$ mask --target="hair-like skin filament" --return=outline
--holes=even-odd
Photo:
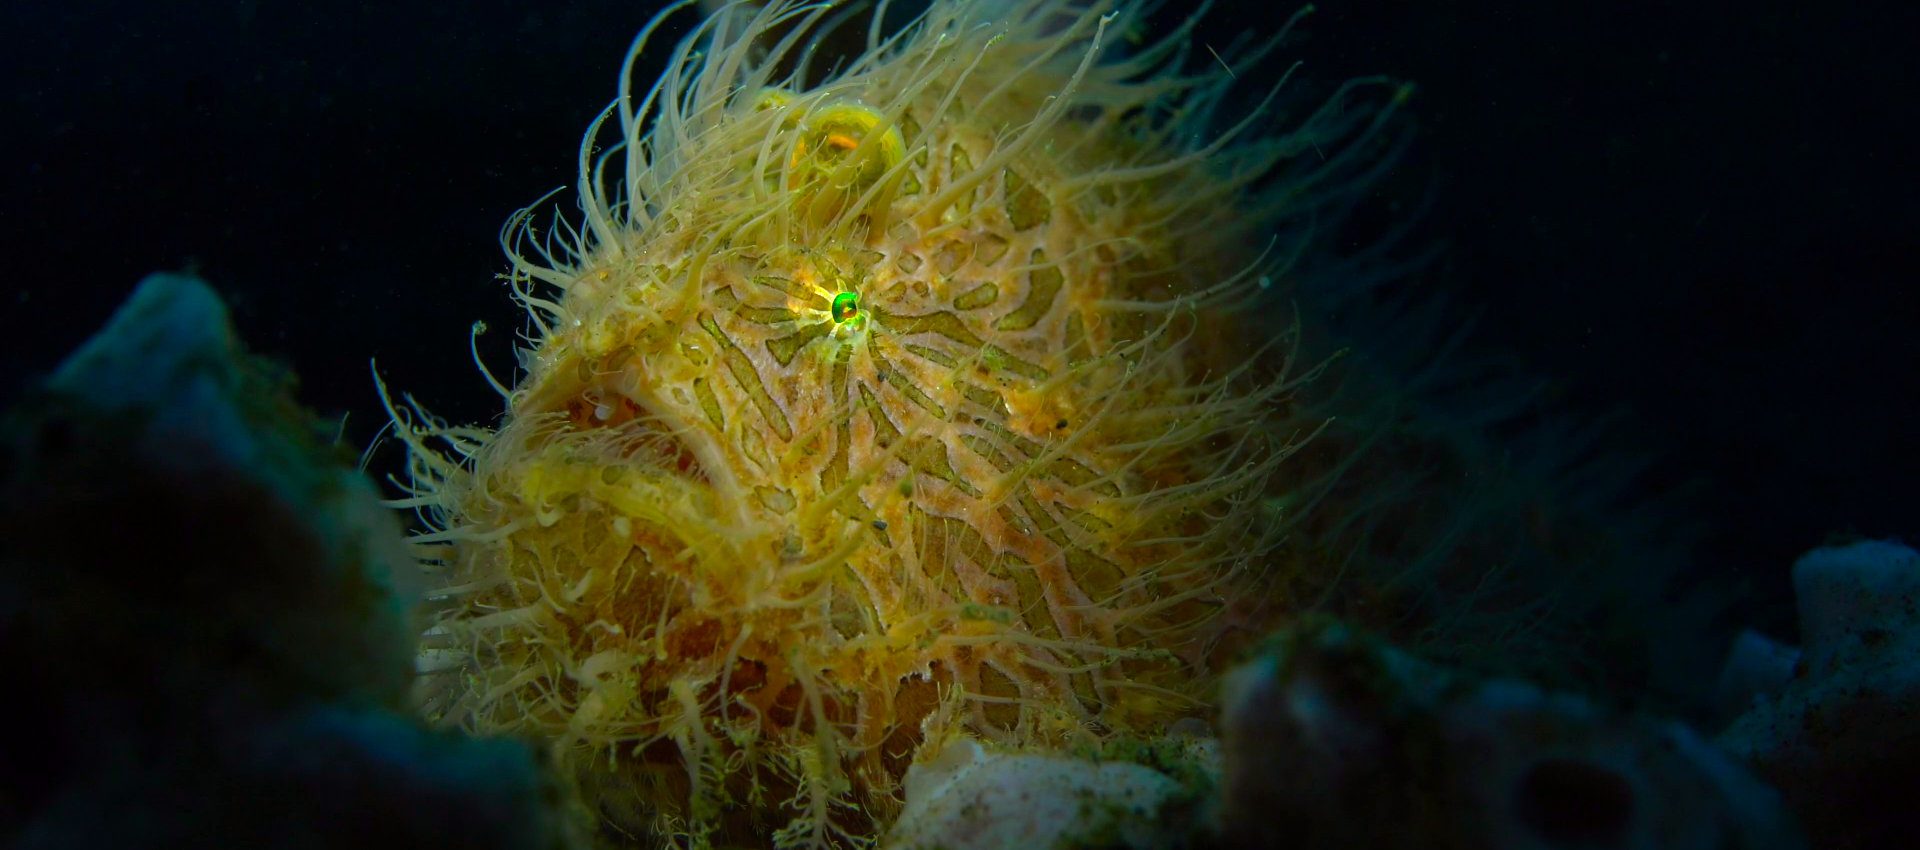
[[[606,831],[707,841],[768,828],[783,846],[860,845],[898,811],[900,777],[916,753],[958,734],[1030,749],[1155,734],[1182,717],[1206,716],[1209,683],[1233,650],[1294,604],[1271,581],[1300,505],[1318,500],[1331,478],[1289,476],[1289,459],[1325,424],[1293,403],[1322,367],[1300,361],[1298,324],[1263,289],[1287,277],[1312,238],[1317,205],[1352,188],[1355,161],[1382,155],[1380,115],[1347,89],[1296,126],[1277,125],[1271,104],[1289,77],[1281,74],[1240,121],[1211,122],[1228,90],[1280,37],[1187,67],[1189,28],[1142,44],[1144,2],[1060,0],[1015,4],[943,0],[895,35],[875,15],[861,54],[824,79],[803,76],[833,3],[737,4],[693,27],[650,88],[632,86],[636,59],[683,2],[672,4],[635,39],[614,102],[594,120],[576,158],[582,217],[542,227],[533,206],[511,217],[502,235],[512,293],[529,311],[530,340],[508,399],[499,429],[451,427],[408,402],[388,407],[413,457],[404,499],[431,527],[414,540],[441,585],[421,656],[422,690],[432,715],[476,731],[537,734],[555,742]]]

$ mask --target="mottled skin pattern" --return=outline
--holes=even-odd
[[[1318,425],[1292,408],[1290,395],[1313,371],[1293,361],[1286,321],[1248,325],[1244,315],[1304,242],[1243,201],[1245,187],[1310,145],[1364,136],[1372,116],[1323,121],[1288,137],[1200,131],[1229,74],[1177,76],[1184,32],[1115,60],[1100,49],[1138,25],[1134,4],[1054,2],[988,20],[970,3],[942,3],[897,43],[871,35],[868,56],[821,85],[771,78],[783,31],[804,32],[822,13],[795,4],[717,18],[687,40],[651,102],[623,91],[617,181],[582,147],[583,226],[556,249],[525,214],[509,225],[514,288],[539,324],[498,432],[446,427],[402,411],[420,495],[439,531],[418,538],[445,589],[421,660],[429,711],[478,731],[532,732],[555,740],[609,837],[653,833],[699,843],[770,834],[782,844],[860,842],[897,809],[898,781],[918,749],[958,733],[1033,748],[1156,734],[1181,717],[1204,717],[1224,654],[1267,625],[1280,605],[1262,582],[1304,486],[1284,480],[1285,459]],[[1269,189],[1280,204],[1314,188],[1310,169]]]

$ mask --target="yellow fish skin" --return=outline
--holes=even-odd
[[[1294,401],[1322,364],[1302,361],[1297,324],[1274,296],[1312,240],[1316,198],[1349,190],[1356,159],[1381,156],[1384,114],[1354,92],[1393,84],[1358,80],[1320,110],[1280,127],[1271,108],[1281,74],[1239,114],[1216,114],[1286,32],[1193,62],[1188,28],[1148,35],[1142,1],[940,2],[896,33],[873,25],[862,53],[825,76],[804,76],[808,41],[835,21],[837,4],[782,1],[724,9],[686,35],[651,88],[634,88],[630,69],[674,4],[637,39],[616,100],[589,131],[578,156],[581,221],[547,224],[528,208],[503,231],[514,292],[533,326],[498,429],[452,427],[407,404],[388,404],[412,453],[409,499],[433,527],[414,541],[439,588],[418,664],[428,713],[479,733],[534,734],[552,742],[605,836],[653,836],[695,845],[853,846],[870,841],[900,808],[900,781],[913,759],[963,735],[1000,747],[1043,750],[1160,733],[1182,718],[1210,718],[1218,672],[1294,604],[1281,585],[1294,513],[1330,480],[1287,463],[1323,423]]]

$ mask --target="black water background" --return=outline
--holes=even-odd
[[[1791,637],[1786,571],[1793,557],[1835,532],[1915,536],[1916,431],[1920,248],[1911,59],[1920,18],[1903,3],[1393,3],[1323,2],[1294,53],[1320,82],[1375,71],[1417,81],[1418,151],[1406,164],[1441,190],[1421,236],[1450,246],[1425,282],[1484,310],[1482,344],[1517,353],[1571,410],[1629,409],[1624,438],[1665,458],[1645,492],[1698,482],[1704,495],[1691,514],[1707,531],[1697,570],[1753,588],[1741,615]],[[228,297],[251,345],[294,364],[310,405],[348,418],[348,438],[362,444],[378,426],[367,362],[453,420],[488,420],[498,406],[467,358],[468,325],[521,326],[494,277],[503,267],[494,237],[505,214],[571,179],[578,133],[609,98],[624,46],[656,4],[607,0],[570,3],[31,3],[8,4],[0,74],[8,99],[0,133],[0,238],[7,282],[0,294],[0,387],[9,398],[100,324],[142,274],[194,267]],[[1293,7],[1228,0],[1200,33],[1210,44],[1271,26]],[[512,362],[506,333],[488,335],[481,348],[499,374]]]

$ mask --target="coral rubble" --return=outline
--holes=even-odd
[[[411,713],[413,564],[390,513],[329,439],[329,429],[293,403],[283,373],[240,350],[218,296],[193,277],[157,274],[144,281],[123,308],[5,421],[0,472],[0,657],[11,672],[15,730],[0,746],[0,839],[15,847],[303,846],[532,848],[561,846],[565,837],[554,791],[528,747],[512,741],[474,741],[426,729]]]
[[[1803,646],[1787,678],[1779,675],[1777,660],[1762,685],[1746,692],[1752,703],[1717,739],[1725,748],[1751,764],[1755,772],[1776,785],[1806,823],[1809,835],[1823,848],[1902,847],[1920,836],[1920,810],[1913,805],[1914,789],[1920,789],[1920,553],[1897,542],[1868,540],[1816,549],[1802,557],[1792,569]],[[1738,680],[1755,665],[1737,646],[1725,679]],[[1790,649],[1776,649],[1772,658],[1795,658]]]
[[[950,742],[933,758],[913,765],[905,779],[906,805],[882,843],[884,850],[995,850],[1002,848],[1107,848],[1137,850],[1174,847],[1186,843],[1199,824],[1200,804],[1211,783],[1181,780],[1136,761],[1070,755],[988,751],[976,740],[961,737]]]
[[[1224,699],[1222,745],[1225,765],[1218,826],[1227,846],[1255,848],[1540,848],[1763,848],[1783,850],[1802,846],[1776,795],[1698,734],[1675,722],[1610,712],[1579,696],[1546,692],[1524,682],[1480,679],[1434,666],[1340,624],[1317,622],[1277,635],[1271,652],[1232,673]]]

